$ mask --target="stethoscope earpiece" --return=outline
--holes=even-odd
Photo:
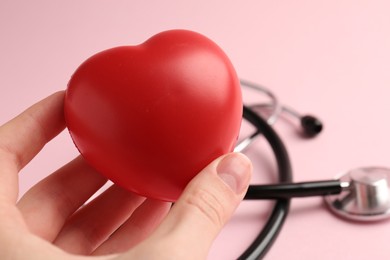
[[[323,125],[321,121],[317,118],[313,116],[309,115],[305,115],[300,118],[301,125],[306,136],[310,137],[314,137],[315,136],[321,132],[323,128]]]
[[[349,187],[337,195],[330,195],[323,197],[332,212],[342,217],[350,220],[365,221],[373,221],[382,220],[390,217],[390,193],[389,189],[390,179],[390,169],[375,167],[369,167],[365,168],[360,168],[352,170],[344,174],[339,180],[343,183],[349,183]]]

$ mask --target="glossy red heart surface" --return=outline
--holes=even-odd
[[[172,30],[157,34],[140,45],[118,47],[106,50],[94,55],[81,64],[70,79],[66,92],[64,110],[67,126],[74,143],[81,154],[91,166],[116,184],[140,195],[166,201],[176,201],[189,181],[214,159],[233,150],[239,132],[242,115],[242,100],[239,81],[233,66],[226,55],[213,41],[195,32],[184,30]]]

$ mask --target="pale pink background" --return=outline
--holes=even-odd
[[[64,89],[71,74],[83,60],[98,51],[119,45],[138,44],[157,32],[174,28],[191,29],[204,34],[216,41],[228,54],[241,77],[269,86],[285,102],[301,111],[316,114],[325,121],[325,130],[320,137],[312,140],[301,139],[289,122],[279,122],[276,127],[287,142],[297,181],[330,178],[342,171],[359,166],[390,166],[390,120],[388,115],[390,110],[390,2],[383,0],[367,1],[347,0],[317,1],[153,1],[55,1],[51,0],[22,1],[0,0],[0,105],[0,124],[4,122],[31,104],[57,90]],[[372,224],[351,223],[338,218],[328,212],[319,198],[293,200],[290,215],[278,239],[266,259],[390,259],[390,220]],[[235,216],[222,232],[211,251],[209,259],[232,259],[238,256],[262,226],[270,206],[270,202],[243,202]],[[21,192],[25,189],[78,154],[65,131],[47,147],[21,174]],[[255,159],[256,181],[272,181],[273,162],[266,147],[259,141],[259,148],[250,150],[250,157]]]

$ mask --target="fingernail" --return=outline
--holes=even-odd
[[[251,162],[247,157],[242,154],[238,153],[232,153],[223,158],[219,163],[217,167],[217,173],[222,180],[237,194],[240,194],[247,188],[250,174],[251,174]]]

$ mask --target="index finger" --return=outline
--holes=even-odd
[[[65,122],[63,112],[64,91],[60,91],[55,93],[32,106],[16,117],[0,127],[0,163],[2,166],[0,173],[1,180],[0,185],[0,191],[9,192],[9,188],[17,186],[17,174],[25,165],[31,161],[34,157],[44,146],[48,142],[62,131],[65,127]]]

